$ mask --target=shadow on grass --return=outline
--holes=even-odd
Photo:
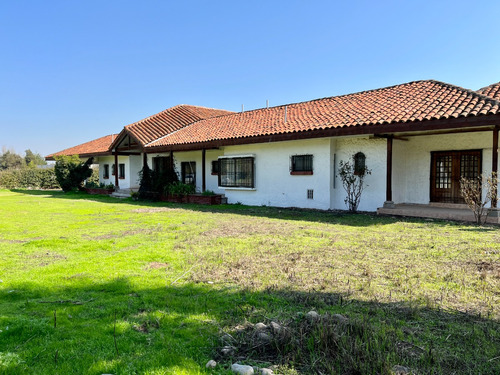
[[[312,293],[283,290],[250,291],[221,285],[197,284],[172,285],[160,288],[135,288],[127,278],[120,278],[108,283],[98,283],[79,275],[67,276],[68,284],[74,285],[43,289],[34,281],[0,290],[1,313],[0,320],[0,373],[12,374],[43,373],[101,374],[106,373],[199,373],[210,358],[221,359],[215,373],[229,374],[230,364],[236,361],[253,364],[272,363],[296,367],[299,374],[314,373],[381,374],[389,372],[394,365],[404,365],[420,373],[447,374],[455,373],[500,374],[500,326],[498,322],[463,313],[411,306],[401,303],[383,303],[359,301],[334,293]],[[235,327],[249,323],[276,321],[286,327],[296,326],[308,310],[315,310],[323,314],[341,314],[349,320],[342,328],[333,329],[325,324],[307,332],[301,329],[286,345],[270,344],[260,351],[258,347],[249,348],[241,340],[233,342],[236,352],[229,358],[218,357],[218,350],[224,344],[220,338],[225,331],[237,338]]]
[[[155,208],[167,207],[187,210],[199,212],[218,213],[225,213],[256,217],[314,222],[321,223],[339,224],[357,227],[363,227],[385,225],[399,222],[422,223],[420,224],[441,226],[456,225],[473,225],[471,224],[440,220],[435,220],[431,222],[427,222],[423,219],[406,217],[379,216],[374,213],[362,212],[354,214],[344,211],[327,211],[310,209],[294,208],[283,208],[263,206],[249,206],[237,204],[230,204],[213,206],[209,206],[194,204],[182,204],[162,202],[144,201],[134,201],[131,199],[120,199],[104,195],[92,195],[82,192],[73,192],[65,193],[61,191],[50,191],[28,190],[13,189],[12,192],[23,194],[48,197],[58,199],[79,200],[83,199],[101,203],[124,204],[133,205],[139,207],[157,207]],[[473,230],[478,228],[470,228]]]

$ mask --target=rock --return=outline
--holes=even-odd
[[[272,375],[274,374],[273,370],[272,370],[268,368],[261,368],[260,370],[260,374],[263,375]]]
[[[321,316],[315,311],[309,311],[306,315],[306,317],[309,322],[316,322],[320,320]]]
[[[273,321],[270,323],[270,327],[272,331],[274,334],[278,334],[282,332],[283,328],[281,325]]]
[[[227,333],[222,336],[222,340],[227,343],[231,343],[231,342],[235,341],[234,337],[229,334],[228,335]]]
[[[245,365],[241,365],[236,363],[231,366],[231,370],[237,374],[242,375],[252,375],[254,374],[254,370],[253,367]]]
[[[257,338],[260,342],[265,343],[269,343],[271,340],[271,338],[267,333],[263,332],[258,332],[257,334]]]
[[[256,324],[255,323],[254,329],[257,330],[266,330],[267,328],[267,327],[264,323],[260,322]]]
[[[396,366],[393,366],[392,370],[394,374],[395,375],[409,375],[411,374],[411,370],[410,368],[398,365],[394,365]]]
[[[209,360],[206,365],[207,370],[208,369],[211,368],[215,368],[217,364],[218,363],[214,360]]]
[[[235,348],[231,346],[224,346],[221,350],[221,354],[224,356],[230,356],[234,354],[235,352]]]
[[[331,319],[340,324],[344,324],[348,322],[349,319],[346,317],[340,314],[333,314]]]

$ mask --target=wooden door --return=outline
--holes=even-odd
[[[481,172],[481,150],[466,150],[464,151],[455,151],[431,152],[431,175],[430,198],[430,202],[455,203],[465,203],[460,192],[460,177],[473,178],[478,177]]]

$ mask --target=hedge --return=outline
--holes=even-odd
[[[5,170],[0,172],[0,187],[9,189],[18,188],[48,189],[59,189],[60,187],[57,182],[53,168],[44,169],[28,168],[22,168],[24,169]]]

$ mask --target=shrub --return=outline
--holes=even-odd
[[[347,195],[344,201],[350,212],[356,212],[360,202],[361,196],[365,186],[364,181],[365,176],[371,174],[371,171],[364,164],[360,166],[355,166],[355,155],[353,155],[352,160],[344,161],[340,161],[339,173],[342,183]]]
[[[470,210],[474,213],[475,221],[479,226],[486,221],[486,211],[485,207],[489,201],[497,200],[497,193],[498,179],[495,173],[491,175],[487,176],[480,175],[475,178],[470,178],[460,177],[460,192]],[[486,192],[484,199],[482,193],[485,188]]]
[[[168,194],[180,196],[186,196],[186,195],[195,193],[195,186],[191,184],[187,184],[180,182],[173,182],[175,183],[170,184],[166,187],[166,191]]]
[[[0,187],[9,189],[18,188],[45,189],[55,189],[60,187],[56,179],[54,169],[52,168],[43,169],[31,168],[15,169],[0,171]]]
[[[81,162],[77,154],[70,156],[56,156],[55,173],[57,180],[63,191],[67,192],[72,190],[76,190],[82,186],[84,181],[92,175],[92,170],[89,166],[92,164],[93,158],[88,159],[85,163]]]

